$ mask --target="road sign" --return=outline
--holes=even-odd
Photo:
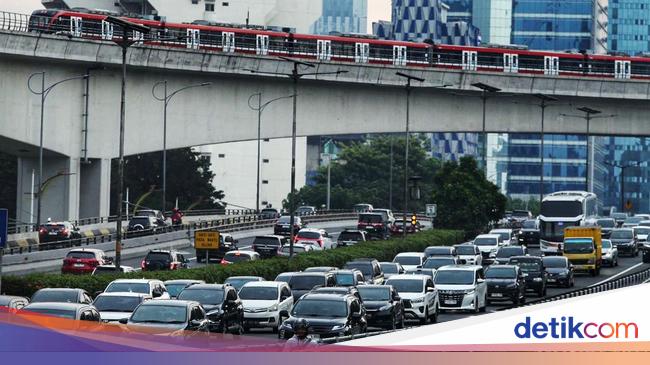
[[[8,210],[6,209],[0,209],[0,249],[5,248],[7,244],[8,226]]]
[[[437,204],[427,204],[426,207],[426,216],[430,218],[434,218],[437,217]]]
[[[220,242],[220,237],[219,232],[215,231],[196,231],[194,236],[195,240],[195,249],[219,249]]]

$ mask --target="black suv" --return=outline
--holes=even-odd
[[[522,221],[522,225],[517,235],[519,245],[530,246],[539,246],[540,240],[540,233],[536,220],[532,219]]]
[[[151,250],[149,252],[141,263],[141,267],[142,271],[161,271],[172,270],[187,269],[189,261],[182,253],[176,251],[164,250]]]
[[[379,285],[383,284],[385,278],[380,264],[377,259],[369,258],[361,258],[349,262],[345,264],[344,269],[355,269],[361,272],[366,280],[366,284],[372,284]]]
[[[542,257],[530,256],[516,256],[510,258],[508,265],[518,265],[524,274],[526,285],[526,290],[531,291],[535,291],[539,297],[545,296],[547,287],[548,274],[545,269]]]
[[[243,333],[243,320],[244,316],[243,305],[234,287],[227,284],[223,285],[219,284],[196,284],[185,288],[178,295],[177,299],[181,300],[198,302],[205,309],[207,318],[211,321],[210,326],[210,332],[227,333],[229,332],[237,334]]]
[[[291,235],[290,216],[281,216],[277,221],[274,226],[274,235],[289,236]],[[294,225],[293,229],[294,235],[298,233],[305,225],[300,217],[296,216],[294,218]]]
[[[389,330],[393,330],[397,328],[403,328],[405,319],[402,301],[396,290],[391,285],[362,285],[357,287],[366,309],[366,317],[369,326],[384,328]]]
[[[515,305],[525,303],[526,285],[524,274],[518,266],[510,265],[500,265],[498,266],[491,266],[487,268],[485,275],[487,286],[487,299],[488,303],[496,301],[510,301]]]
[[[301,273],[296,273],[290,278],[288,283],[291,290],[295,303],[302,296],[317,287],[332,287],[336,286],[336,277],[330,272],[306,272]]]
[[[359,215],[358,222],[357,226],[358,230],[362,230],[366,232],[368,237],[372,239],[385,239],[389,238],[390,234],[389,227],[389,222],[385,219],[383,214],[378,213],[361,213]]]
[[[300,298],[293,307],[290,314],[284,311],[279,315],[289,317],[282,324],[279,331],[279,338],[290,339],[293,335],[293,325],[303,318],[309,323],[312,334],[318,335],[322,338],[353,335],[365,333],[367,329],[367,321],[363,311],[363,306],[355,296],[351,295],[327,294],[309,293]]]
[[[261,258],[269,258],[278,256],[279,251],[281,250],[282,246],[289,243],[287,238],[283,236],[279,235],[269,235],[265,236],[256,236],[252,244],[252,250],[258,253]]]
[[[508,263],[511,257],[518,256],[525,256],[529,253],[525,246],[504,246],[497,249],[496,256],[494,260],[494,264],[499,265],[504,265]]]
[[[342,247],[354,245],[358,243],[366,242],[366,234],[364,231],[347,229],[340,233],[337,239],[337,247]]]

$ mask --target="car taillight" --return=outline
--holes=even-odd
[[[141,269],[144,271],[146,267],[146,263],[145,260],[142,260],[141,263]]]
[[[322,239],[319,239],[316,241],[319,245],[320,246],[322,247],[323,246],[323,242]]]
[[[170,263],[170,270],[174,270],[178,268],[178,264],[176,263]]]
[[[44,234],[47,233],[47,229],[43,228],[42,227],[39,231],[40,234]]]
[[[64,229],[60,232],[64,235],[68,235],[69,231],[66,229]]]
[[[220,263],[222,265],[227,265],[229,262],[225,260],[225,258],[221,260]]]

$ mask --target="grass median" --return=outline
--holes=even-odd
[[[396,254],[403,252],[422,251],[429,246],[453,245],[462,241],[463,233],[459,231],[432,230],[409,236],[405,239],[392,239],[385,241],[372,241],[354,246],[297,255],[292,259],[278,257],[271,259],[240,263],[226,266],[216,264],[198,268],[175,271],[162,271],[133,273],[120,275],[105,275],[97,276],[83,275],[33,274],[25,276],[10,276],[3,279],[3,290],[4,294],[31,297],[33,293],[42,288],[82,288],[92,294],[98,291],[103,291],[110,282],[118,278],[147,278],[163,280],[184,279],[203,280],[208,283],[223,283],[227,277],[247,275],[264,277],[268,280],[272,280],[281,272],[300,271],[313,266],[326,266],[341,267],[347,262],[354,259],[364,257],[371,257],[383,261],[391,261]]]

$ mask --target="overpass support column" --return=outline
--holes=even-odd
[[[80,189],[79,216],[82,218],[101,217],[105,217],[109,216],[110,204],[111,159],[88,159],[89,163],[82,163],[80,167]]]

